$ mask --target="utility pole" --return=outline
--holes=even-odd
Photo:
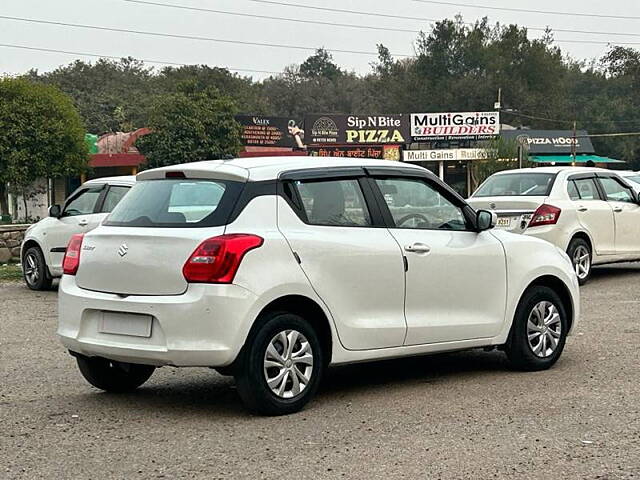
[[[577,143],[576,128],[577,123],[575,120],[573,123],[573,133],[571,149],[572,159],[572,166],[576,166],[576,141]]]

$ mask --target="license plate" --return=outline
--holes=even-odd
[[[140,337],[151,337],[152,316],[148,315],[104,311],[100,320],[98,330],[102,333],[133,336]]]
[[[511,225],[511,217],[498,217],[497,221],[496,226],[500,228],[509,228]]]

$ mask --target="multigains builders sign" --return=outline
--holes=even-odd
[[[411,114],[411,137],[414,142],[455,139],[460,140],[480,140],[492,138],[500,134],[500,123],[499,112],[463,112],[459,113],[427,113]]]

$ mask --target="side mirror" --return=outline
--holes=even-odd
[[[496,226],[497,220],[497,213],[486,210],[477,210],[476,223],[477,229],[479,232],[491,229]]]
[[[58,218],[60,217],[62,212],[61,209],[60,205],[56,204],[53,205],[48,208],[48,213],[50,217]]]

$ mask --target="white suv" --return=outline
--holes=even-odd
[[[568,253],[581,285],[589,279],[592,265],[626,261],[640,261],[640,208],[638,195],[629,183],[614,172],[604,169],[580,167],[545,167],[503,171],[490,176],[467,201],[475,208],[489,208],[498,214],[498,228],[547,240]]]
[[[236,377],[238,392],[248,408],[267,415],[298,411],[316,391],[324,369],[329,365],[481,347],[502,347],[515,367],[526,370],[546,369],[556,362],[579,315],[578,283],[567,255],[547,242],[491,229],[495,216],[485,211],[475,212],[464,200],[424,168],[390,161],[293,158],[212,161],[172,166],[140,173],[136,185],[100,227],[85,235],[73,236],[67,250],[59,293],[59,329],[62,342],[76,358],[80,371],[93,386],[109,391],[129,391],[143,384],[159,365],[212,367]]]
[[[27,229],[21,248],[23,275],[26,285],[33,290],[44,290],[50,288],[53,279],[62,275],[62,262],[66,247],[72,235],[87,232],[98,226],[101,221],[106,217],[124,196],[135,182],[135,176],[121,176],[90,180],[82,185],[67,198],[63,207],[56,205],[49,207],[49,217],[42,219]]]

